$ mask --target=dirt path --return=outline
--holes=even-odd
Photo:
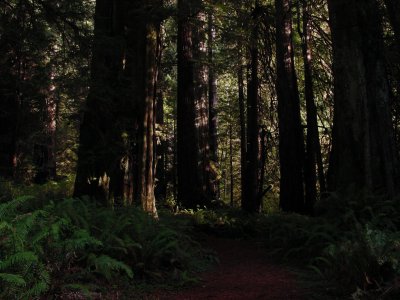
[[[216,251],[220,260],[220,265],[211,271],[202,276],[203,279],[199,286],[188,289],[183,291],[159,295],[159,299],[173,300],[194,299],[235,299],[239,300],[250,299],[266,299],[270,300],[283,299],[294,299],[298,300],[305,299],[304,292],[297,284],[295,275],[283,267],[275,264],[266,257],[266,251],[259,247],[255,241],[246,241],[216,238],[217,237],[208,237],[205,244]]]

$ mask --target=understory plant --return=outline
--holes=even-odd
[[[323,213],[316,217],[311,217],[296,215],[283,215],[267,216],[261,219],[261,223],[258,227],[265,238],[267,247],[280,258],[295,260],[307,265],[321,278],[335,287],[334,293],[339,297],[346,297],[350,295],[354,299],[398,299],[400,292],[400,236],[399,232],[400,218],[400,208],[397,200],[389,200],[377,197],[365,197],[360,194],[345,198],[341,198],[336,195],[332,195],[318,205],[324,205]]]
[[[193,271],[203,263],[203,253],[200,246],[188,236],[134,208],[112,208],[100,206],[89,199],[76,199],[72,198],[50,202],[40,207],[33,197],[23,196],[12,200],[0,202],[0,299],[33,299],[45,295],[57,295],[72,290],[78,290],[89,297],[92,292],[101,292],[102,287],[122,282],[159,281],[166,280],[180,282],[193,279]]]

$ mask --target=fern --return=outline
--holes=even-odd
[[[34,198],[30,196],[21,196],[11,201],[0,204],[0,220],[1,220],[5,219],[10,216],[15,215],[17,209],[21,207],[24,203],[25,204]]]
[[[120,271],[124,272],[129,278],[133,278],[133,272],[131,268],[122,262],[112,258],[106,255],[97,256],[94,254],[90,254],[88,258],[88,265],[89,269],[93,269],[93,271],[105,277],[109,282],[115,274]]]
[[[27,284],[23,277],[19,275],[7,273],[0,273],[0,281],[6,282],[8,284],[12,286],[18,287],[22,287],[27,285]]]
[[[7,257],[4,261],[0,261],[0,270],[5,270],[15,265],[25,265],[30,263],[34,263],[38,261],[38,258],[35,253],[28,251],[24,252],[18,252],[14,254]]]
[[[1,221],[0,226],[0,299],[29,299],[45,297],[59,287],[54,283],[64,281],[64,289],[72,289],[81,285],[88,287],[84,294],[89,294],[93,287],[83,284],[88,281],[106,280],[112,282],[118,278],[128,281],[144,277],[160,280],[167,278],[188,283],[192,277],[192,271],[203,263],[203,254],[198,243],[174,230],[155,221],[145,213],[135,208],[111,209],[99,206],[88,199],[72,199],[44,201],[37,201],[32,197],[20,197],[0,204]]]
[[[41,280],[38,282],[28,290],[25,294],[23,298],[27,299],[31,299],[33,297],[37,297],[43,294],[48,291],[49,286],[48,282],[43,280]]]
[[[78,229],[71,237],[71,238],[66,241],[65,246],[67,251],[72,251],[83,250],[89,247],[100,247],[104,244],[102,242],[91,235],[87,230],[83,229]]]

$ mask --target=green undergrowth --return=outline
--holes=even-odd
[[[33,184],[29,185],[25,184],[19,184],[9,181],[5,180],[0,177],[0,201],[6,201],[4,200],[14,199],[19,197],[28,195],[34,198],[35,202],[31,202],[31,206],[35,205],[39,207],[44,205],[52,200],[57,200],[65,198],[69,198],[72,196],[75,177],[70,175],[68,176],[62,176],[59,180],[55,181],[50,181],[43,184]]]
[[[310,279],[315,287],[316,298],[329,296],[335,299],[400,299],[400,201],[396,199],[390,201],[383,198],[355,196],[344,198],[331,195],[324,200],[317,204],[318,217],[311,217],[294,214],[249,215],[233,210],[226,210],[215,211],[203,209],[186,212],[191,214],[194,226],[206,232],[221,236],[240,238],[256,237],[264,241],[267,256],[275,257],[279,261],[297,265],[304,270],[304,275]]]
[[[10,200],[4,197],[0,200],[0,299],[34,299],[40,297],[50,299],[62,295],[79,295],[83,299],[89,299],[98,295],[110,293],[110,289],[118,289],[149,284],[154,285],[161,284],[180,286],[196,281],[195,272],[204,269],[213,259],[213,255],[203,250],[197,242],[183,231],[184,222],[173,224],[161,217],[159,222],[136,208],[111,209],[97,205],[88,199],[77,199],[71,198],[47,201],[30,196],[19,196]]]

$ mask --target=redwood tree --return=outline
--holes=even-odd
[[[212,188],[212,170],[210,165],[209,144],[209,128],[207,86],[207,70],[205,64],[207,60],[207,54],[205,45],[206,33],[205,27],[206,21],[203,5],[201,0],[187,1],[178,1],[178,87],[177,110],[177,129],[178,139],[177,143],[178,181],[178,201],[187,207],[209,205],[215,197],[215,192]]]
[[[311,6],[307,1],[303,0],[298,3],[298,28],[302,43],[302,56],[304,68],[304,95],[306,104],[307,120],[306,150],[304,171],[305,183],[305,212],[309,214],[313,213],[313,207],[317,197],[317,173],[316,166],[318,166],[318,177],[320,189],[320,193],[325,192],[325,178],[322,160],[321,147],[319,137],[317,115],[317,110],[315,102],[313,80],[312,57],[312,53],[310,45],[311,33]]]
[[[91,86],[84,113],[83,122],[81,123],[77,170],[74,195],[76,196],[89,195],[104,203],[108,202],[109,198],[114,198],[109,193],[110,184],[116,186],[115,181],[122,180],[113,174],[119,169],[118,155],[120,138],[115,122],[116,118],[115,114],[118,100],[119,79],[122,75],[123,67],[123,20],[120,16],[122,10],[121,1],[97,0],[95,12],[95,26],[93,50],[91,68]],[[117,197],[122,193],[114,191]]]
[[[155,151],[155,112],[158,48],[158,39],[162,14],[162,0],[149,0],[133,3],[98,0],[96,4],[95,21],[95,38],[92,63],[92,81],[80,134],[80,143],[77,176],[75,187],[75,196],[88,195],[100,201],[118,204],[131,204],[135,201],[141,204],[144,210],[156,216],[157,214],[154,195],[156,158]]]
[[[250,77],[248,82],[247,95],[247,125],[246,166],[244,175],[245,177],[245,195],[242,201],[242,207],[245,211],[252,212],[259,212],[261,205],[259,194],[259,188],[260,154],[260,149],[259,132],[260,128],[259,121],[259,80],[258,76],[259,58],[258,40],[259,36],[259,14],[260,8],[257,0],[252,15],[252,25],[250,45]]]
[[[382,25],[379,7],[376,0],[357,1],[353,0],[329,0],[329,6],[333,44],[334,98],[334,106],[335,110],[333,130],[333,141],[328,178],[329,190],[347,193],[353,190],[364,190],[367,195],[376,194],[386,194],[393,196],[398,189],[398,167],[394,144],[391,117],[389,106],[389,90],[383,56]]]
[[[294,55],[292,37],[292,8],[293,4],[291,0],[276,0],[276,26],[277,30],[276,45],[277,80],[276,84],[278,103],[279,133],[280,180],[280,206],[284,211],[299,212],[303,212],[304,206],[303,171],[304,159],[304,144],[300,113],[300,104],[297,80],[294,64]]]

